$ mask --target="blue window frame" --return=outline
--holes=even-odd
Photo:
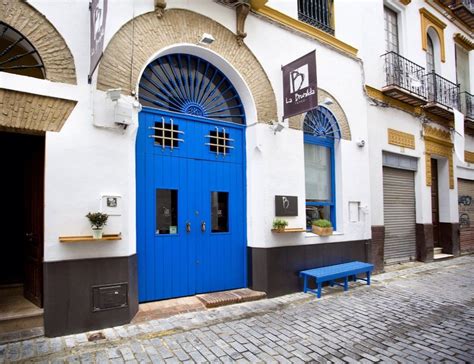
[[[336,198],[334,144],[335,139],[340,139],[340,131],[339,126],[334,116],[329,110],[319,105],[317,108],[307,113],[304,120],[305,165],[306,205],[306,224],[309,229],[313,220],[321,218],[330,220],[334,228],[336,228],[336,213],[335,204]]]

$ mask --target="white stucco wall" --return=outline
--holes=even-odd
[[[75,58],[78,86],[68,86],[32,79],[15,81],[11,85],[41,93],[67,97],[79,102],[60,133],[46,133],[45,208],[45,261],[98,257],[125,256],[136,253],[135,228],[135,138],[138,125],[136,112],[133,124],[124,131],[99,128],[93,124],[105,125],[107,120],[98,100],[104,97],[103,93],[94,91],[96,74],[91,87],[87,82],[89,67],[89,12],[86,4],[79,2],[51,2],[44,0],[31,0],[31,4],[44,14],[63,36]],[[237,86],[246,106],[249,126],[247,130],[247,238],[249,246],[264,247],[369,239],[370,235],[370,192],[369,143],[363,148],[356,146],[359,139],[368,140],[367,117],[367,106],[362,90],[363,81],[360,63],[332,50],[313,40],[277,26],[250,14],[246,23],[246,44],[259,60],[270,80],[277,99],[278,118],[282,117],[282,91],[281,66],[316,48],[319,86],[333,95],[341,105],[347,116],[352,136],[352,141],[342,140],[336,143],[336,187],[337,233],[331,237],[321,238],[309,233],[277,234],[271,232],[274,215],[274,195],[281,194],[298,196],[299,217],[288,218],[290,227],[305,227],[305,197],[303,135],[301,131],[287,128],[275,135],[268,124],[254,124],[256,112],[251,95],[245,94],[246,86],[224,61],[209,52],[197,55],[211,57]],[[112,216],[105,233],[122,233],[122,240],[109,242],[64,244],[58,242],[58,236],[91,234],[85,214],[89,211],[99,210],[101,196],[106,194],[119,195],[122,199],[122,217]],[[131,1],[109,2],[105,41],[108,42],[119,28],[133,17],[153,9],[153,0]],[[168,8],[185,8],[212,18],[235,32],[235,11],[210,1],[167,0]],[[360,202],[360,221],[349,222],[349,201]],[[281,2],[280,10],[288,12],[296,11],[296,5],[288,6],[288,2]],[[200,51],[193,45],[181,45],[182,49]],[[157,49],[156,55],[163,54],[167,49]]]

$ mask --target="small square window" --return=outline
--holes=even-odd
[[[179,146],[179,142],[183,140],[179,136],[181,132],[179,130],[179,126],[175,124],[167,123],[155,122],[154,135],[155,143],[163,147],[168,147],[175,148]]]

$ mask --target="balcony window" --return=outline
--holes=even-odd
[[[333,0],[298,0],[298,19],[314,27],[316,27],[334,36],[333,15]]]
[[[384,9],[385,37],[386,43],[386,52],[392,52],[399,53],[398,27],[398,20],[397,13],[390,9],[386,7]]]

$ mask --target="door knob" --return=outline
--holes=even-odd
[[[206,231],[206,225],[205,221],[202,221],[201,224],[201,231],[204,232]]]
[[[191,232],[191,226],[190,222],[187,222],[186,225],[186,231],[187,233]]]

